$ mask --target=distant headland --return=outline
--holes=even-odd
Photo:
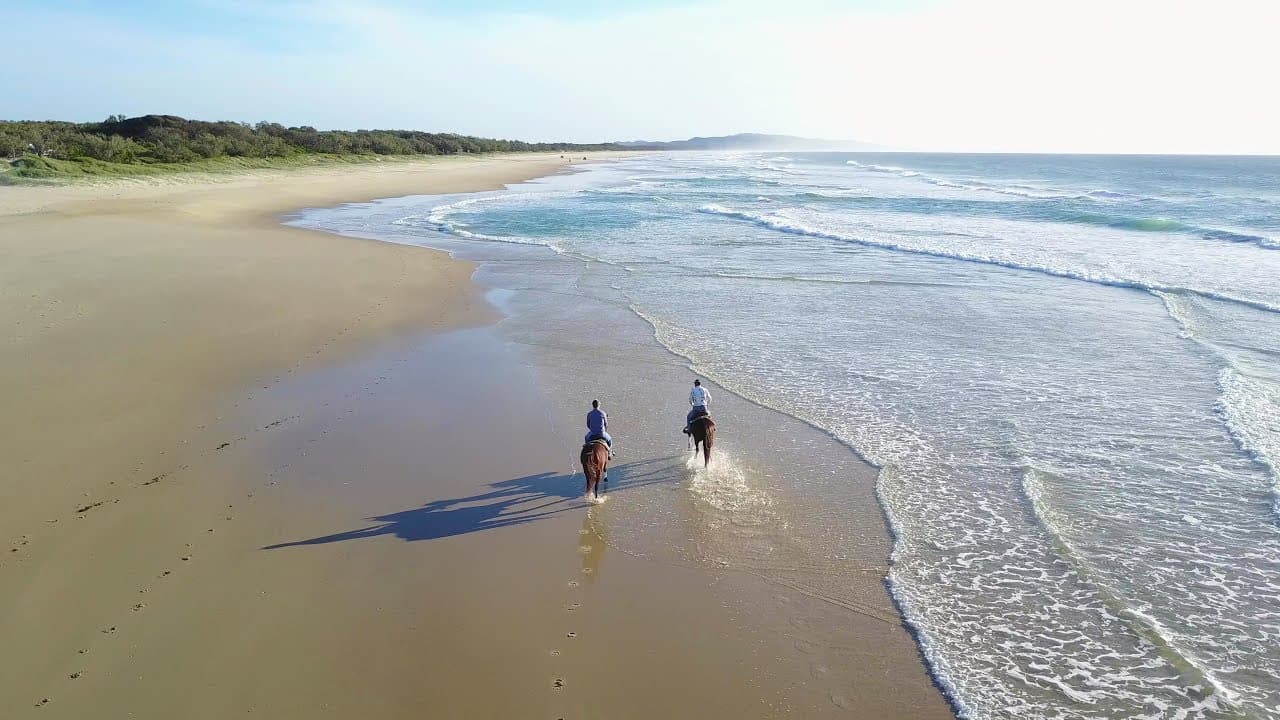
[[[777,134],[740,133],[726,136],[696,137],[684,140],[662,142],[658,141],[628,141],[617,143],[620,147],[628,149],[685,150],[765,151],[769,150],[804,151],[880,151],[888,148],[860,141],[819,139]]]

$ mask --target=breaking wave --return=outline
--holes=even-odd
[[[699,212],[742,220],[779,232],[851,243],[872,247],[1010,268],[1103,285],[1132,288],[1152,292],[1191,292],[1201,296],[1280,314],[1280,305],[1230,295],[1212,290],[1180,287],[1111,275],[1082,268],[1069,268],[1033,263],[987,254],[919,245],[899,240],[861,237],[811,226],[778,213],[760,214],[734,210],[721,205],[712,203],[700,207]]]
[[[973,179],[952,179],[930,175],[898,166],[864,163],[854,160],[846,160],[847,165],[868,171],[916,179],[939,187],[989,193],[1035,200],[1082,200],[1113,204],[1118,201],[1167,202],[1167,198],[1133,194],[1104,189],[1082,191],[1071,189],[1057,189],[1027,184],[986,182]],[[1117,218],[1080,212],[1074,221],[1142,231],[1185,232],[1199,234],[1208,239],[1217,239],[1241,242],[1252,242],[1269,249],[1280,249],[1280,240],[1234,231],[1200,227],[1160,218]]]
[[[987,183],[973,180],[960,181],[943,178],[896,166],[889,165],[865,164],[855,160],[847,160],[848,165],[875,172],[895,175],[906,178],[914,178],[941,187],[957,189],[990,192],[1005,195],[1035,199],[1046,199],[1080,197],[1080,193],[1055,191],[1028,185]]]
[[[1164,232],[1196,235],[1209,240],[1218,240],[1242,243],[1252,243],[1267,249],[1280,249],[1280,243],[1267,237],[1236,231],[1201,227],[1166,218],[1146,218],[1115,216],[1091,213],[1075,213],[1064,217],[1066,221],[1082,224],[1090,224],[1141,232]]]
[[[477,204],[510,199],[506,196],[494,195],[473,197],[433,208],[425,215],[411,215],[398,218],[392,221],[393,225],[423,228],[471,240],[511,244],[553,247],[549,242],[528,237],[485,234],[471,230],[469,225],[453,218],[455,215]]]

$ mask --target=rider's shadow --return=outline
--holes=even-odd
[[[266,550],[308,545],[319,545],[391,534],[405,541],[431,540],[533,522],[558,513],[581,508],[582,474],[541,473],[491,484],[490,491],[466,497],[435,501],[420,507],[368,518],[368,522],[375,524],[362,528],[308,539],[265,546]],[[650,460],[609,468],[611,492],[628,490],[663,481],[661,474],[640,467],[657,461]]]

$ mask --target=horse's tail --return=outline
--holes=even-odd
[[[605,458],[607,458],[607,449],[598,443],[591,443],[583,447],[580,458],[585,478],[589,483],[600,481],[603,475]]]
[[[703,442],[704,466],[709,465],[712,447],[715,436],[715,423],[708,418],[705,423],[705,434]]]

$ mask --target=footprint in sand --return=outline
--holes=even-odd
[[[553,690],[560,690],[565,686],[564,680],[560,678],[556,678],[553,682]]]

